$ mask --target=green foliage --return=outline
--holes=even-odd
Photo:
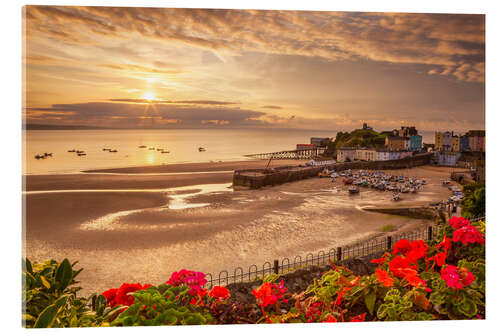
[[[387,224],[383,226],[380,229],[381,232],[391,232],[395,230],[395,226],[392,224]]]
[[[204,307],[190,304],[191,297],[189,294],[190,288],[186,286],[180,286],[176,287],[164,284],[157,287],[152,286],[145,290],[139,290],[133,293],[135,299],[134,303],[118,316],[115,320],[111,322],[111,326],[148,326],[171,325],[197,325],[214,323],[214,321],[208,310]]]
[[[370,148],[382,148],[385,144],[385,138],[390,134],[387,132],[379,133],[373,130],[366,130],[358,129],[349,133],[338,131],[334,141],[329,141],[327,145],[327,149],[326,154],[332,156],[336,155],[338,149],[344,146],[353,147],[358,146]]]
[[[465,185],[463,189],[464,194],[464,198],[461,203],[463,216],[467,218],[471,218],[481,216],[485,216],[486,205],[486,191],[484,182],[479,182]]]
[[[436,318],[432,314],[421,311],[415,311],[412,299],[414,297],[414,293],[408,292],[402,296],[400,291],[392,287],[386,294],[384,298],[384,303],[379,306],[377,312],[377,317],[382,320],[395,321],[422,320],[432,320]]]
[[[49,260],[42,263],[32,262],[27,258],[23,262],[23,317],[24,325],[29,328],[70,327],[101,326],[109,316],[113,316],[118,308],[106,309],[106,299],[101,295],[96,297],[96,310],[92,311],[89,305],[91,300],[83,297],[77,297],[77,292],[82,288],[74,286],[79,282],[74,279],[83,269],[73,270],[77,262],[71,263],[66,259],[59,263],[54,260]]]

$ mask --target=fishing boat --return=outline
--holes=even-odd
[[[77,155],[78,154],[82,154],[86,152],[80,150],[76,150]]]
[[[87,154],[83,152],[79,153],[76,154],[79,156],[86,156]]]
[[[138,148],[147,148],[147,146],[145,145],[142,145],[138,146]]]
[[[348,190],[350,194],[358,194],[360,191],[358,187],[349,187]]]
[[[348,179],[344,179],[344,184],[352,184],[353,183],[353,179],[351,178],[346,178]]]
[[[112,149],[108,148],[104,148],[101,150],[105,151],[109,151]]]
[[[38,159],[44,159],[45,157],[45,156],[37,154],[36,156],[35,154],[35,158]]]
[[[44,157],[52,157],[52,153],[44,153],[44,155],[43,153]]]
[[[154,147],[150,147],[149,150],[155,150],[155,148]]]
[[[119,152],[115,149],[111,149],[113,150],[109,150],[109,152],[114,153]]]
[[[202,147],[200,147],[198,148],[199,152],[203,152],[207,150],[206,149]]]
[[[321,178],[325,177],[329,177],[329,173],[328,169],[323,169],[319,174],[318,172],[318,176]]]
[[[394,193],[392,197],[393,200],[396,201],[397,201],[401,200],[400,194],[398,193]]]
[[[162,154],[169,153],[171,152],[167,150],[162,150],[161,152]]]
[[[68,150],[67,152],[76,152],[76,150],[74,149],[70,149],[72,150]]]

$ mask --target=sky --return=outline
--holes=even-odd
[[[114,128],[286,128],[328,130],[353,130],[366,122],[377,130],[387,130],[407,125],[423,131],[485,129],[485,16],[481,15],[290,11],[230,10],[93,7],[25,6],[24,11],[24,81],[23,121],[38,124],[99,126]]]

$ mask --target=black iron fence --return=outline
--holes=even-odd
[[[244,282],[249,282],[262,279],[266,276],[272,274],[284,274],[299,269],[306,268],[312,266],[321,266],[328,265],[330,262],[337,263],[347,259],[358,258],[386,251],[391,250],[395,243],[401,239],[416,240],[420,239],[425,240],[431,240],[435,238],[439,230],[439,226],[431,226],[424,228],[376,239],[342,247],[331,248],[327,250],[318,252],[317,254],[309,253],[304,256],[297,255],[293,258],[287,258],[277,259],[272,262],[266,261],[262,266],[252,265],[246,270],[241,267],[235,268],[231,275],[228,270],[220,271],[216,277],[209,273],[206,276],[207,282],[205,287],[210,288],[216,285],[226,285],[231,283]],[[484,219],[483,217],[470,220],[473,221]]]

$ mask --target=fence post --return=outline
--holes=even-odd
[[[341,261],[342,259],[342,249],[343,248],[339,247],[337,249],[337,261]]]
[[[433,230],[432,226],[429,226],[428,229],[428,239],[429,241],[433,239]]]
[[[278,260],[274,260],[274,272],[275,274],[279,274],[279,262]]]
[[[93,295],[91,298],[91,307],[92,311],[95,311],[96,309],[96,295]]]
[[[392,247],[392,238],[393,237],[389,236],[387,238],[387,250],[390,250]]]

